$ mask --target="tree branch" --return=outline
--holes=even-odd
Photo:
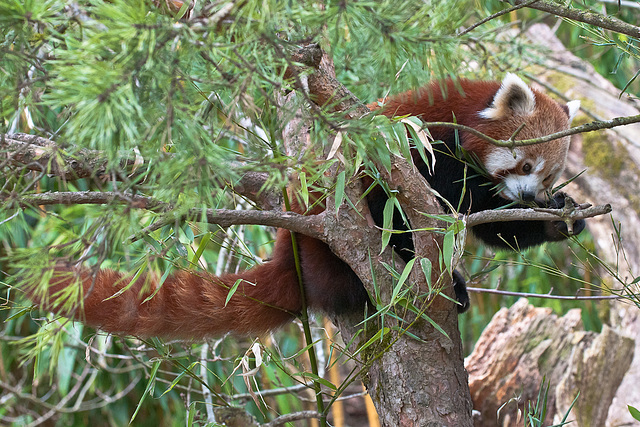
[[[469,215],[466,222],[468,227],[491,222],[526,221],[537,221],[541,220],[550,221],[556,221],[561,220],[573,222],[577,220],[593,217],[610,213],[613,210],[610,204],[584,208],[573,208],[568,211],[564,209],[542,209],[538,208],[520,209],[489,210],[479,212]]]
[[[467,28],[458,33],[459,36],[465,35],[473,30],[478,27],[496,18],[514,11],[527,6],[540,0],[527,0],[520,3],[510,8],[504,9],[489,16],[481,20]]]
[[[172,215],[172,220],[191,218],[197,220],[203,219],[208,223],[227,227],[233,225],[261,225],[282,228],[297,232],[316,238],[323,238],[323,229],[321,215],[315,215],[305,216],[291,212],[277,211],[236,210],[191,208],[186,211],[176,211],[171,204],[146,196],[109,192],[99,192],[86,191],[82,192],[66,192],[46,193],[18,196],[0,192],[0,200],[21,207],[49,205],[101,204],[120,203],[128,204],[130,208],[144,209],[154,212]]]
[[[618,117],[608,120],[596,120],[586,124],[536,138],[517,140],[513,139],[505,140],[494,139],[471,127],[455,123],[443,122],[423,122],[422,128],[443,127],[450,128],[470,133],[496,146],[512,148],[515,147],[539,144],[547,142],[567,136],[599,130],[612,128],[636,123],[640,123],[640,115],[633,115],[635,116]]]
[[[476,293],[485,293],[496,294],[506,296],[514,296],[528,298],[539,298],[559,300],[619,300],[628,299],[623,296],[613,295],[587,296],[565,296],[549,294],[543,294],[523,292],[516,292],[494,289],[471,287],[467,286],[467,290]]]
[[[16,134],[0,134],[0,156],[6,152],[7,161],[13,164],[50,175],[57,176],[69,181],[85,178],[95,177],[100,178],[106,173],[107,163],[103,152],[94,150],[82,149],[74,156],[68,155],[60,145],[49,139],[30,134],[16,133]],[[270,210],[279,209],[282,205],[281,197],[278,193],[263,189],[270,175],[265,172],[241,171],[242,177],[236,182],[228,185],[238,194],[247,198],[255,203],[263,210]],[[136,175],[135,166],[140,170],[147,170],[138,162],[136,166],[136,159],[132,158],[126,159],[121,162],[122,170],[114,175],[113,179],[119,181],[127,177],[131,178]]]
[[[610,16],[606,16],[596,13],[577,9],[573,9],[557,4],[541,1],[530,3],[524,6],[546,12],[561,17],[585,23],[640,39],[640,27],[630,24]],[[524,0],[501,0],[504,2],[516,5],[520,5],[528,2]]]
[[[291,422],[301,420],[309,419],[313,418],[318,419],[322,416],[318,411],[302,411],[279,416],[273,420],[263,425],[263,427],[274,427],[282,425]]]
[[[320,107],[330,105],[332,111],[345,113],[346,117],[350,119],[358,118],[370,112],[366,105],[337,80],[332,62],[328,55],[323,54],[322,49],[316,44],[309,44],[288,55],[283,55],[289,61],[289,66],[285,72],[285,78],[293,78],[295,86],[305,97],[310,96],[313,102]],[[316,70],[306,77],[306,84],[301,78],[305,73],[305,67],[310,67]],[[303,63],[302,67],[294,63]]]
[[[28,169],[55,175],[68,180],[72,180],[94,176],[99,177],[105,173],[107,163],[102,153],[96,151],[83,149],[79,151],[77,157],[67,155],[61,147],[52,141],[35,135],[19,134],[1,134],[0,139],[0,148],[5,154],[8,161],[13,164],[24,166]],[[124,167],[130,163],[126,160]]]

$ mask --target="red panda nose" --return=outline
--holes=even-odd
[[[520,200],[526,202],[532,202],[534,201],[536,197],[536,193],[527,191],[523,192],[520,192],[519,195]]]

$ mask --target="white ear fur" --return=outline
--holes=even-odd
[[[507,73],[495,95],[491,106],[479,112],[480,116],[487,119],[498,119],[512,114],[524,116],[531,114],[535,108],[535,96],[532,90],[516,75],[511,73]]]
[[[576,115],[578,112],[580,108],[580,101],[578,100],[572,100],[574,101],[567,102],[566,107],[567,105],[569,118],[569,123],[571,123],[573,119]]]

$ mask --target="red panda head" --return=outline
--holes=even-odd
[[[476,154],[483,164],[491,179],[500,186],[502,197],[515,201],[530,201],[550,189],[564,170],[570,139],[566,137],[540,144],[517,147],[513,149],[493,146],[478,138],[473,137],[467,139],[463,144],[464,148]],[[472,127],[496,139],[508,140],[520,126],[525,125],[517,135],[516,140],[535,138],[568,129],[571,121],[579,109],[580,101],[572,101],[563,106],[544,94],[527,86],[520,78],[513,74],[507,74],[487,107],[477,113],[479,120]]]

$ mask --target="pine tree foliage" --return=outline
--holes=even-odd
[[[0,419],[18,425],[43,422],[53,417],[63,424],[124,425],[136,417],[156,426],[163,420],[161,412],[174,414],[173,420],[201,425],[212,418],[210,408],[226,402],[245,404],[264,422],[279,414],[310,408],[280,393],[261,400],[253,391],[267,386],[303,389],[311,379],[321,382],[331,404],[358,379],[359,371],[350,372],[340,385],[308,373],[305,346],[294,334],[281,334],[275,343],[224,340],[199,343],[144,342],[106,335],[35,310],[21,296],[21,283],[49,283],[46,268],[58,259],[125,271],[133,275],[152,270],[162,277],[178,269],[202,269],[215,273],[244,269],[269,258],[273,229],[249,225],[223,228],[206,222],[205,209],[254,210],[262,207],[235,191],[246,174],[259,173],[265,178],[260,194],[280,196],[294,177],[304,199],[307,189],[319,190],[331,198],[343,199],[333,171],[339,161],[322,155],[341,134],[344,177],[366,172],[384,186],[374,164],[389,165],[391,155],[407,155],[407,133],[403,125],[369,115],[350,121],[327,105],[320,107],[299,95],[295,102],[282,103],[285,95],[304,86],[305,73],[290,78],[285,71],[295,65],[290,58],[302,46],[317,43],[333,60],[338,79],[364,103],[445,77],[491,77],[502,69],[517,70],[543,54],[524,45],[520,38],[504,37],[500,22],[491,22],[477,32],[460,35],[460,30],[496,5],[471,0],[375,1],[302,1],[256,0],[199,2],[124,0],[0,0],[0,174],[0,287],[6,300],[0,315],[5,322],[2,335],[18,343],[0,340],[0,388],[11,391],[0,405]],[[56,143],[55,148],[42,147],[49,161],[45,168],[10,161],[16,147],[4,144],[4,135],[37,134]],[[302,109],[311,116],[311,150],[293,157],[283,146],[282,131]],[[103,203],[40,204],[34,195],[81,195],[105,193],[111,198]],[[75,162],[92,173],[79,179],[73,172],[53,173],[58,164]],[[324,364],[331,366],[341,349],[329,346]]]
[[[103,371],[92,371],[81,360],[85,351],[126,352],[131,343],[97,335],[79,325],[38,315],[20,295],[19,283],[48,282],[44,268],[59,259],[127,271],[134,275],[151,269],[163,277],[179,268],[206,269],[212,272],[246,268],[269,256],[270,229],[252,226],[223,229],[206,223],[195,209],[252,209],[253,203],[234,193],[234,186],[248,171],[267,175],[263,191],[278,194],[288,185],[290,176],[302,176],[303,186],[331,193],[336,185],[323,175],[336,161],[318,162],[318,154],[342,131],[348,177],[360,167],[370,168],[369,156],[389,156],[389,141],[372,136],[376,128],[391,136],[405,133],[378,118],[344,121],[344,116],[298,98],[313,117],[312,144],[319,149],[296,158],[288,156],[282,144],[282,128],[294,117],[301,105],[281,104],[280,97],[295,89],[297,82],[284,78],[293,52],[304,44],[317,43],[333,57],[338,78],[364,102],[458,72],[458,65],[468,58],[454,32],[467,16],[471,2],[309,2],[255,1],[198,3],[188,19],[179,19],[182,14],[165,1],[0,1],[0,134],[31,133],[53,140],[57,145],[46,170],[34,170],[1,160],[3,203],[1,207],[2,266],[8,277],[7,295],[11,301],[5,332],[18,337],[38,332],[22,342],[23,358],[12,352],[4,367],[31,360],[18,376],[44,383],[53,381],[59,407],[65,408],[64,396],[89,376],[117,397],[135,385],[163,383],[170,397],[197,369],[197,359],[187,353],[173,354],[160,341],[133,350],[143,363],[124,357],[125,374],[117,376],[117,359],[99,357]],[[266,376],[281,385],[295,386],[295,374],[305,370],[296,359],[282,359],[298,352],[290,338],[284,338],[272,356]],[[99,192],[118,195],[115,201],[102,204],[64,204],[41,206],[27,200],[31,194]],[[233,366],[212,368],[201,379],[228,396],[246,388],[236,380],[225,382]],[[56,161],[71,160],[84,164],[95,155],[102,160],[86,178],[50,173]],[[195,411],[195,403],[183,410],[176,396],[159,400],[187,418]],[[35,420],[13,402],[6,418],[25,423]],[[146,354],[157,350],[175,373],[162,373]],[[132,198],[145,196],[164,206],[161,210],[143,209]],[[136,399],[117,401],[126,417],[138,413]],[[245,351],[229,343],[215,353],[224,358]],[[109,422],[120,426],[129,420],[109,410]],[[280,412],[302,409],[279,398]],[[152,374],[148,382],[139,375],[146,366]],[[138,409],[154,404],[142,398]],[[44,409],[33,402],[33,414]],[[81,376],[77,383],[69,378],[74,373]],[[353,375],[340,387],[345,387],[357,377]],[[96,397],[98,407],[109,403]],[[30,392],[42,394],[35,384]],[[91,408],[86,401],[77,408]],[[88,348],[85,339],[95,339]]]
[[[200,18],[179,22],[165,9],[146,2],[6,2],[2,4],[3,53],[1,66],[6,76],[1,82],[2,118],[6,131],[36,132],[61,144],[66,155],[82,157],[80,149],[92,149],[104,154],[108,162],[99,176],[81,183],[42,177],[41,190],[90,190],[129,192],[148,195],[171,204],[176,213],[194,207],[235,206],[237,200],[228,189],[246,170],[268,172],[270,187],[282,188],[291,170],[311,167],[307,162],[285,158],[278,135],[289,116],[278,108],[277,93],[292,89],[282,74],[289,64],[288,53],[302,43],[314,41],[327,46],[334,57],[340,78],[366,101],[455,71],[458,61],[453,32],[462,20],[464,7],[416,2],[348,2],[323,5],[303,2],[259,2],[217,3],[202,5]],[[60,227],[92,241],[109,240],[111,252],[137,230],[152,223],[158,216],[111,204],[105,207],[64,208],[47,228]],[[363,124],[347,124],[325,111],[315,109],[319,127],[313,134],[319,145],[330,140],[327,130],[356,125],[361,133]],[[30,174],[8,184],[18,195],[32,192],[36,183]],[[145,163],[134,175],[122,176],[120,166],[137,158]],[[76,216],[81,227],[73,227],[69,221]]]

